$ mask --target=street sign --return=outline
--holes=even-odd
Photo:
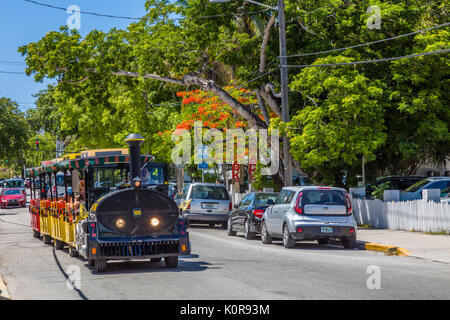
[[[203,162],[199,164],[198,165],[198,170],[205,170],[209,169],[209,167],[208,163],[204,162]]]
[[[197,150],[198,156],[198,158],[203,160],[208,159],[208,146],[206,145],[199,145]]]
[[[232,178],[234,181],[238,181],[240,178],[240,165],[238,163],[234,163],[232,167]]]
[[[254,176],[256,169],[256,164],[249,164],[249,174],[251,180]]]

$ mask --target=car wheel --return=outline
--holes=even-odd
[[[151,258],[150,260],[151,262],[155,262],[158,263],[162,261],[162,258]]]
[[[107,267],[107,263],[106,259],[96,259],[95,262],[95,270],[98,274],[99,273],[106,271]]]
[[[255,233],[251,232],[250,233],[250,228],[249,221],[247,218],[244,223],[244,235],[245,239],[250,240],[254,239],[255,237]]]
[[[357,243],[356,236],[352,236],[354,237],[348,238],[343,240],[343,244],[344,248],[348,249],[352,249],[357,247]]]
[[[318,242],[320,245],[324,245],[328,244],[329,240],[330,239],[327,238],[323,239],[319,239]]]
[[[40,232],[35,230],[33,230],[33,237],[36,238],[40,238]]]
[[[295,241],[291,236],[289,233],[289,230],[287,225],[285,224],[283,228],[283,244],[285,248],[290,248],[294,247],[296,242]]]
[[[229,217],[227,223],[227,232],[228,236],[236,236],[236,231],[233,230],[232,226],[231,217]]]
[[[178,256],[174,256],[170,257],[166,257],[164,258],[165,262],[167,268],[176,268],[178,265]]]
[[[95,260],[93,259],[88,259],[88,265],[92,267],[95,266]]]
[[[265,222],[262,222],[261,231],[261,239],[264,244],[268,244],[272,243],[272,238],[269,234],[267,229],[266,224]]]

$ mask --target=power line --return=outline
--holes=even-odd
[[[416,31],[409,33],[396,36],[392,37],[365,43],[346,47],[341,48],[333,49],[317,52],[300,54],[290,55],[286,56],[287,58],[298,57],[308,56],[334,52],[346,50],[360,47],[367,46],[383,42],[398,39],[404,37],[409,36],[423,32],[424,32],[450,25],[450,22],[448,22],[443,24],[428,28]]]
[[[310,65],[288,65],[284,67],[292,68],[296,68],[319,67],[342,66],[349,65],[353,65],[362,64],[373,63],[391,61],[402,59],[411,58],[422,56],[437,54],[450,52],[450,49],[444,49],[442,50],[434,51],[415,54],[397,57],[385,58],[373,60],[360,61],[341,63],[322,64]]]
[[[141,20],[146,19],[143,17],[138,18],[136,17],[122,16],[118,16],[106,14],[92,12],[86,11],[81,11],[80,9],[80,13],[84,14],[97,16],[102,17],[121,19],[134,20]],[[231,14],[225,14],[211,15],[194,17],[190,17],[170,18],[166,20],[178,21],[185,20],[202,19],[206,19],[218,17],[232,16],[237,15],[243,15],[239,14],[229,13]],[[32,3],[36,5],[47,7],[60,10],[67,11],[67,8],[61,7],[56,6],[35,1],[31,0],[23,0],[26,2]],[[252,12],[245,13],[248,14],[254,14],[264,12],[270,10],[268,9],[261,10]]]
[[[13,74],[26,75],[26,74],[25,72],[21,72],[5,71],[1,71],[0,69],[0,73],[3,74]]]

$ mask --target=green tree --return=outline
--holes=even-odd
[[[28,127],[24,113],[19,110],[17,103],[8,98],[0,98],[0,160],[8,160],[8,165],[10,166],[15,164],[17,160],[22,158],[22,154],[26,148],[26,142],[28,138]]]

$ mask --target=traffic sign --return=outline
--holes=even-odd
[[[197,150],[198,156],[198,158],[203,160],[208,159],[208,146],[206,145],[199,145]]]
[[[209,167],[208,163],[204,162],[203,162],[199,164],[198,165],[198,170],[205,170],[209,169]]]

